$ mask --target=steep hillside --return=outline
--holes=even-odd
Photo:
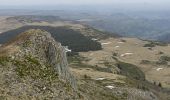
[[[0,79],[0,98],[3,100],[7,99],[10,100],[17,100],[44,99],[48,99],[52,100],[61,99],[59,100],[67,99],[72,100],[79,99],[83,98],[79,92],[77,91],[77,87],[75,79],[71,74],[69,70],[67,61],[65,48],[59,43],[54,40],[49,33],[44,31],[38,30],[30,30],[21,34],[7,43],[3,45],[0,49],[0,72],[1,70]]]

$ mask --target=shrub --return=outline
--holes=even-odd
[[[85,74],[84,77],[84,79],[90,79],[91,77]]]
[[[164,61],[170,61],[170,57],[168,56],[161,56],[160,59]]]
[[[156,64],[161,65],[167,65],[168,63],[168,62],[164,60],[160,60],[156,62]]]
[[[167,46],[168,44],[160,42],[153,42],[152,40],[152,42],[145,44],[144,47],[149,47],[162,46]]]
[[[120,70],[120,73],[123,75],[128,76],[126,77],[134,79],[139,80],[145,80],[145,75],[137,66],[127,63],[122,62],[118,62],[117,65],[117,66]]]
[[[118,53],[115,53],[114,51],[113,56],[118,56]]]
[[[170,60],[170,57],[168,56],[161,56],[159,60],[159,61],[156,62],[156,64],[163,65],[167,65]]]
[[[9,62],[9,58],[7,57],[0,57],[0,65],[4,66],[8,63],[6,62]]]
[[[159,82],[158,86],[161,87],[162,87],[162,84]]]
[[[143,60],[142,59],[141,64],[151,64],[151,61],[147,60]]]
[[[155,44],[151,43],[147,43],[149,44],[145,44],[144,47],[155,47]]]
[[[141,89],[145,91],[149,91],[149,88],[146,86],[142,84],[141,84],[136,87],[139,89]]]
[[[160,51],[161,52],[157,53],[161,55],[165,53]]]

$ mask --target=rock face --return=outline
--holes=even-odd
[[[50,64],[50,65],[55,67],[57,72],[58,72],[60,80],[61,79],[65,79],[63,80],[69,81],[73,88],[75,89],[77,88],[76,85],[75,80],[71,74],[70,73],[68,68],[68,64],[66,54],[65,48],[60,45],[62,44],[57,45],[59,46],[57,48],[55,43],[54,45],[52,42],[49,42],[47,46],[46,56],[48,61]],[[56,52],[58,49],[60,53]]]
[[[68,64],[66,54],[65,48],[59,43],[56,42],[51,36],[48,32],[43,32],[40,30],[31,30],[26,34],[32,34],[28,38],[25,45],[26,45],[25,52],[23,53],[28,54],[38,55],[36,56],[40,58],[38,59],[42,59],[43,62],[47,63],[55,68],[59,75],[59,78],[64,80],[70,82],[73,88],[76,89],[76,85],[75,81],[68,68]]]
[[[3,98],[10,99],[11,97],[26,99],[48,99],[52,100],[71,99],[76,100],[74,99],[79,99],[82,97],[78,91],[74,77],[71,74],[69,70],[67,61],[65,48],[61,46],[61,44],[57,42],[53,39],[49,33],[41,30],[30,30],[23,33],[21,34],[17,37],[8,43],[2,46],[0,50],[0,71],[4,72],[0,75],[0,83],[1,85],[0,92],[4,91]],[[12,46],[12,49],[8,50],[5,48],[11,48]],[[4,84],[5,82],[10,83],[8,84]],[[7,53],[2,55],[1,53],[5,53],[3,52]]]

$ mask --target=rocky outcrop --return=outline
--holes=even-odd
[[[41,62],[45,64],[45,63],[50,65],[54,67],[58,74],[60,79],[65,81],[69,82],[74,89],[76,89],[76,83],[74,78],[71,74],[69,70],[68,65],[65,48],[61,44],[57,42],[51,37],[50,33],[40,30],[30,30],[22,34],[18,37],[24,37],[21,35],[26,35],[26,37],[23,42],[23,44],[20,40],[17,44],[22,48],[19,53],[15,54],[18,56],[18,60],[19,59],[26,55],[33,55],[37,58],[40,59]]]
[[[72,75],[69,70],[68,65],[65,48],[59,43],[54,40],[48,32],[40,30],[36,29],[38,30],[32,29],[34,30],[29,30],[21,34],[11,41],[1,47],[0,53],[4,52],[7,54],[0,55],[0,71],[4,72],[0,75],[0,82],[1,86],[0,88],[0,92],[5,91],[4,98],[10,99],[10,97],[16,97],[16,99],[20,98],[29,100],[29,98],[34,99],[34,97],[37,99],[47,99],[52,98],[49,100],[62,100],[66,99],[73,100],[82,98],[81,94],[78,92],[75,79]],[[7,47],[13,47],[13,49],[7,50],[7,52],[5,52]],[[10,94],[7,95],[6,92],[7,94],[10,90]],[[16,49],[14,52],[14,47]],[[9,84],[4,84],[6,82]],[[4,89],[6,90],[2,90],[2,88]]]

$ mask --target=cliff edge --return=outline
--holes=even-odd
[[[0,51],[0,73],[1,71],[0,78],[0,89],[1,95],[0,97],[6,99],[18,99],[16,100],[22,99],[26,100],[26,99],[30,100],[31,99],[44,99],[57,100],[66,99],[73,100],[83,98],[79,92],[77,90],[76,82],[74,78],[71,74],[69,70],[67,61],[65,48],[59,43],[54,40],[48,32],[37,29],[38,30],[32,29],[22,33],[12,40],[5,44],[1,46]]]

